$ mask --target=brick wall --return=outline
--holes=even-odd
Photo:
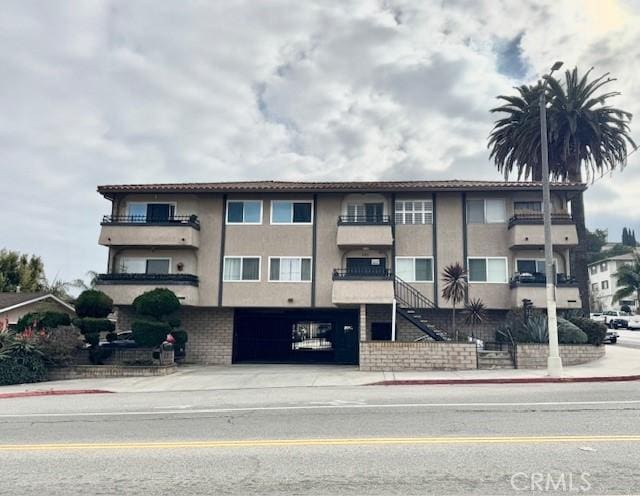
[[[477,368],[476,348],[475,344],[439,342],[408,342],[371,341],[360,343],[360,370],[367,371],[438,370],[468,370]]]
[[[559,348],[563,365],[569,366],[587,363],[601,358],[605,356],[605,346],[581,345],[560,345]],[[540,344],[517,344],[517,361],[519,369],[538,369],[547,367],[548,345]]]
[[[224,365],[231,364],[232,360],[234,314],[233,308],[191,307],[183,307],[180,312],[181,326],[188,334],[189,338],[186,349],[186,362],[203,364]],[[123,330],[131,328],[131,324],[134,319],[134,313],[131,306],[120,306],[117,313],[117,328]]]

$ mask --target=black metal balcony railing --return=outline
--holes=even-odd
[[[338,225],[391,225],[391,216],[387,215],[341,215],[338,219]]]
[[[378,269],[368,268],[356,269],[334,269],[332,280],[392,280],[394,276],[390,270],[382,268]]]
[[[122,224],[145,225],[160,225],[164,226],[183,225],[189,225],[199,230],[200,223],[197,215],[192,214],[190,215],[176,215],[168,217],[159,217],[155,218],[144,215],[104,215],[102,221],[102,225],[111,224]]]
[[[528,212],[530,213],[517,213],[509,219],[508,229],[509,229],[515,225],[523,224],[538,225],[544,223],[543,213]],[[552,224],[573,224],[574,221],[571,215],[567,213],[552,213],[551,216]]]
[[[546,277],[544,273],[522,273],[520,274],[515,274],[510,282],[510,287],[513,288],[519,286],[546,286]],[[559,286],[569,287],[573,286],[577,287],[576,279],[572,276],[568,276],[562,273],[558,273],[556,276],[556,285]]]
[[[197,286],[199,282],[197,275],[187,274],[156,274],[134,273],[109,273],[107,274],[98,274],[97,281],[98,284],[121,284],[160,285],[190,285]]]

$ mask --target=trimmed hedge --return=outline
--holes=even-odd
[[[70,326],[71,320],[68,314],[61,312],[47,311],[45,312],[34,312],[25,314],[19,319],[16,325],[16,332],[21,333],[28,327],[32,327],[36,324],[35,329],[38,330],[55,328],[61,326]]]
[[[598,346],[602,344],[606,336],[607,328],[603,323],[593,321],[593,320],[581,317],[577,317],[568,320],[581,329],[587,336],[587,343]]]
[[[75,303],[76,314],[80,317],[106,318],[113,311],[113,302],[111,298],[103,292],[96,290],[86,290],[79,295]]]
[[[145,347],[154,347],[158,346],[165,341],[166,337],[171,331],[171,326],[164,322],[148,320],[135,320],[132,324],[133,338],[138,345]]]
[[[180,302],[176,295],[171,290],[164,288],[157,288],[140,295],[134,299],[133,304],[136,314],[140,316],[147,316],[152,317],[157,320],[161,320],[165,317],[177,312],[181,306]]]
[[[587,335],[580,328],[564,318],[557,318],[558,330],[558,340],[560,344],[585,344],[588,340]]]
[[[0,355],[0,385],[5,385],[40,382],[46,379],[46,368],[43,358],[36,354],[19,354],[17,355]]]
[[[115,330],[115,326],[114,322],[108,319],[104,318],[85,317],[80,319],[74,319],[74,323],[80,330],[84,334],[91,334],[103,332],[112,332]]]

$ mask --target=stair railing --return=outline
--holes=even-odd
[[[415,288],[397,276],[396,274],[394,280],[394,291],[397,302],[403,307],[420,309],[433,308],[437,308],[434,303]]]

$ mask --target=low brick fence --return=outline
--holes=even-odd
[[[581,345],[560,345],[559,350],[563,365],[569,366],[582,364],[597,360],[605,356],[605,346]],[[519,369],[538,369],[547,367],[548,345],[540,344],[517,344],[517,361]]]
[[[155,366],[133,366],[111,365],[78,365],[74,366],[48,369],[48,380],[61,380],[91,378],[133,377],[163,376],[175,373],[178,367],[174,364],[169,365]]]
[[[476,345],[472,343],[428,342],[366,341],[360,343],[360,370],[366,371],[439,370],[468,370],[477,368]]]

